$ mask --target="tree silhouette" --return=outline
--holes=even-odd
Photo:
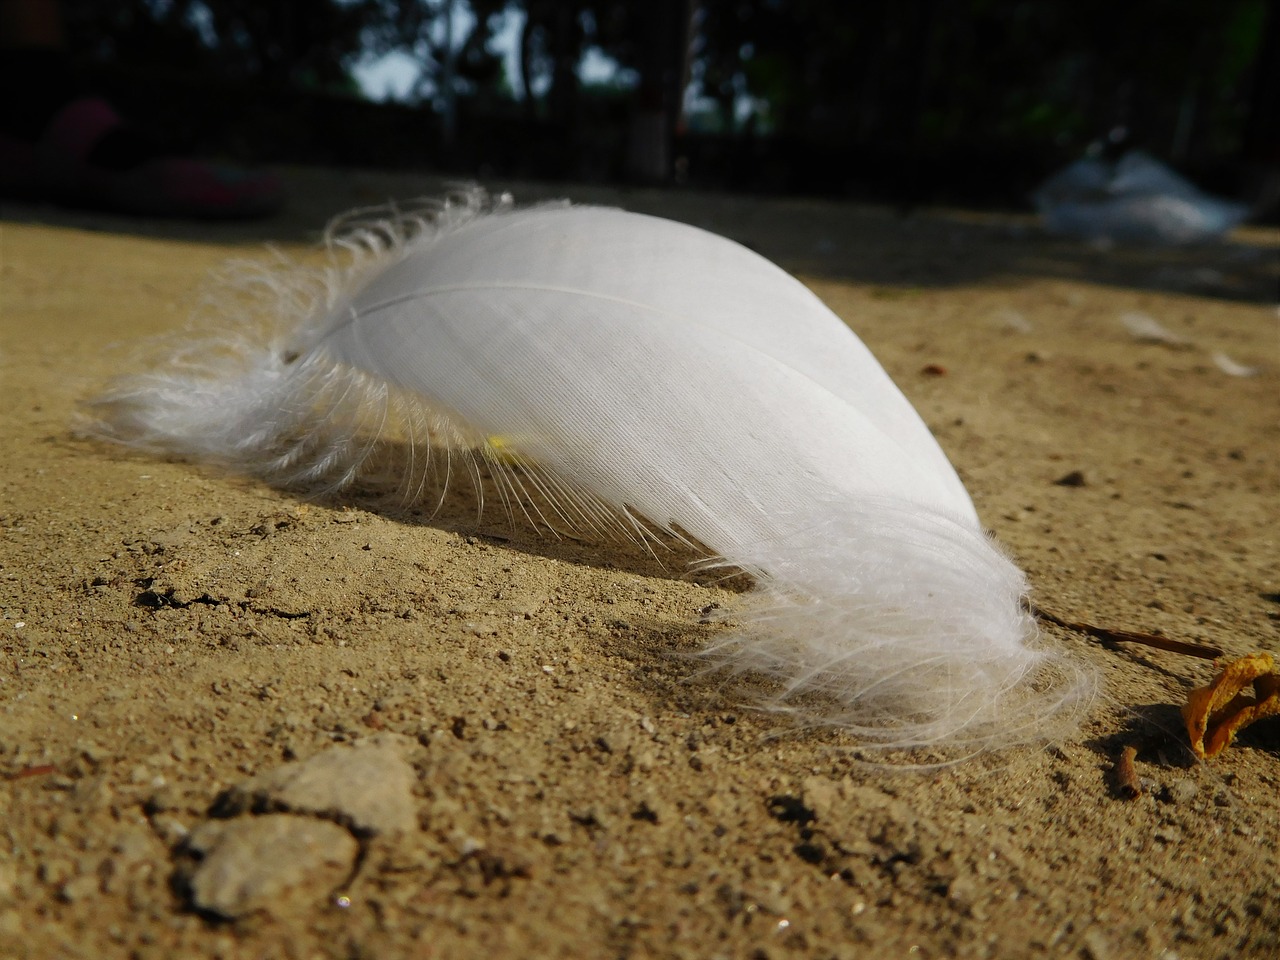
[[[1098,0],[514,0],[121,0],[64,0],[76,49],[82,58],[135,71],[154,70],[250,83],[259,88],[359,96],[350,71],[359,58],[400,50],[423,68],[417,92],[450,130],[459,110],[469,130],[522,119],[518,136],[536,139],[542,125],[564,153],[606,148],[631,157],[630,169],[649,178],[671,173],[673,141],[688,85],[716,115],[693,130],[714,129],[757,150],[793,143],[795,158],[858,152],[910,157],[966,150],[1042,149],[1066,156],[1117,126],[1154,152],[1190,159],[1246,155],[1274,162],[1279,133],[1280,0],[1218,0],[1217,4]],[[626,82],[606,91],[584,88],[579,67],[592,47],[614,60]],[[514,76],[508,77],[494,39],[503,15],[523,15]],[[474,27],[449,31],[454,8],[470,10]],[[495,126],[484,149],[497,145],[502,132]],[[645,143],[658,146],[645,158],[636,149]]]

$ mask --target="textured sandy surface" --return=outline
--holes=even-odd
[[[1075,736],[926,773],[878,770],[838,733],[803,733],[751,708],[751,689],[703,676],[687,657],[718,631],[702,611],[739,602],[738,594],[632,549],[537,537],[490,512],[478,524],[470,492],[451,494],[438,516],[373,480],[332,499],[310,500],[179,462],[156,462],[74,437],[74,405],[129,361],[125,344],[179,327],[206,271],[229,256],[257,255],[268,239],[301,256],[324,218],[344,208],[434,189],[408,179],[298,171],[290,216],[250,227],[149,224],[35,208],[9,208],[0,232],[0,775],[0,957],[1092,957],[1272,957],[1280,953],[1280,728],[1262,723],[1212,765],[1196,765],[1184,745],[1176,708],[1212,666],[1167,653],[1105,648],[1054,627],[1046,632],[1102,672],[1105,696]],[[903,219],[873,207],[572,189],[569,195],[682,218],[741,240],[793,270],[858,331],[921,411],[964,477],[985,520],[1029,572],[1040,602],[1060,615],[1216,643],[1230,654],[1280,650],[1280,315],[1280,234],[1243,230],[1229,246],[1188,253],[1105,253],[1042,238],[1027,221],[936,210]],[[331,802],[259,799],[229,809],[224,790],[376,734],[393,738],[414,775],[396,771],[418,825],[405,833],[364,831]],[[192,911],[192,859],[238,831],[240,846],[279,842],[316,860],[244,893],[231,921]],[[1121,800],[1112,766],[1126,743],[1137,744],[1146,795]],[[1120,319],[1143,312],[1188,342],[1180,346],[1135,340]],[[1231,377],[1212,358],[1218,351],[1260,373]],[[1054,483],[1078,470],[1084,485]]]

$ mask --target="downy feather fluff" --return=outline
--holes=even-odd
[[[330,232],[335,264],[322,273],[268,267],[235,274],[241,287],[260,287],[274,294],[267,315],[193,339],[153,371],[120,382],[92,404],[100,433],[138,447],[188,456],[281,482],[345,482],[355,477],[379,438],[395,428],[448,473],[468,450],[489,461],[507,500],[551,503],[557,523],[596,533],[646,522],[703,546],[711,562],[743,569],[756,577],[758,601],[733,614],[747,625],[709,651],[732,669],[765,673],[777,680],[776,707],[798,709],[803,720],[836,723],[874,745],[980,747],[1043,736],[1048,720],[1076,712],[1090,683],[1068,660],[1039,646],[1023,575],[985,534],[966,490],[922,420],[861,341],[806,287],[776,266],[736,243],[684,224],[612,209],[561,204],[520,209],[472,189],[412,214],[383,211],[350,216]]]

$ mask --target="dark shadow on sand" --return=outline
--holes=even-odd
[[[813,278],[882,287],[892,291],[1010,283],[1049,278],[1263,304],[1280,301],[1280,247],[1274,231],[1239,231],[1226,242],[1189,247],[1099,247],[1085,242],[1046,236],[1029,209],[1023,213],[923,208],[905,212],[886,206],[805,198],[777,198],[709,192],[496,181],[483,184],[495,193],[508,191],[522,204],[565,197],[579,203],[608,205],[684,221],[738,241],[794,273]],[[285,211],[263,221],[203,222],[133,218],[109,213],[68,209],[49,204],[0,201],[0,220],[174,240],[244,246],[246,254],[270,244],[316,246],[328,221],[347,210],[444,195],[457,181],[429,175],[315,168],[292,168],[280,171],[290,190]]]

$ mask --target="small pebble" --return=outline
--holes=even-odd
[[[200,858],[186,880],[192,904],[198,909],[230,919],[260,910],[270,911],[289,896],[307,896],[319,900],[350,875],[358,852],[358,843],[349,831],[331,822],[308,817],[279,814],[240,818],[231,821],[211,820],[196,828],[186,847]]]
[[[417,778],[413,767],[402,757],[408,743],[393,734],[381,734],[351,745],[334,746],[306,760],[288,764],[259,775],[232,788],[226,796],[224,813],[235,813],[264,808],[330,817],[359,831],[372,834],[412,830],[418,825],[412,793]]]

